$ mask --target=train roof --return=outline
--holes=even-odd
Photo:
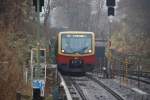
[[[82,31],[63,31],[58,33],[61,33],[59,34],[64,33],[92,33],[93,35],[94,32]]]

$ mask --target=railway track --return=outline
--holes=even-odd
[[[95,79],[93,79],[93,78],[89,76],[77,77],[67,76],[63,76],[65,82],[68,88],[71,98],[71,100],[124,100],[124,99],[109,88],[102,83],[101,83]]]
[[[78,84],[76,84],[76,83],[71,77],[67,76],[63,76],[65,82],[69,92],[68,94],[71,96],[71,100],[87,100],[83,93]],[[69,100],[69,99],[68,98],[68,100]]]
[[[72,82],[78,92],[81,97],[82,100],[88,100],[84,94],[82,90],[78,84],[73,80],[71,79]]]
[[[125,100],[123,98],[111,89],[101,82],[95,78],[94,79],[91,75],[87,75],[88,79],[89,78],[101,86],[110,93],[118,100]]]
[[[139,79],[139,81],[150,85],[150,83],[149,78],[141,77],[129,75],[128,78],[129,79],[130,79],[138,81]],[[120,76],[123,77],[123,75]]]
[[[142,82],[150,85],[150,81],[147,81],[150,79],[145,80],[147,79],[143,79],[136,77],[132,76],[128,76],[129,79],[132,79],[138,81],[138,80]]]

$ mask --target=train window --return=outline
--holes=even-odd
[[[84,34],[80,35],[80,34],[75,35],[77,34],[72,34],[66,35],[68,34],[63,34],[61,40],[61,50],[63,50],[63,53],[81,53],[79,54],[91,53],[92,47],[92,36],[91,34],[87,34],[83,35]]]

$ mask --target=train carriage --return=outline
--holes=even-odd
[[[66,72],[79,72],[83,73],[87,71],[91,71],[93,68],[96,62],[95,49],[95,34],[92,32],[81,32],[71,31],[67,31],[65,32],[59,32],[58,37],[57,45],[58,47],[56,59],[58,65],[58,69],[61,71]]]

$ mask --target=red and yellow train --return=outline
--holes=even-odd
[[[93,68],[96,62],[95,49],[95,34],[92,32],[84,32],[70,31],[67,31],[63,32],[59,32],[57,40],[57,50],[56,61],[58,65],[58,69],[61,71],[66,72],[79,72],[83,73],[87,71],[91,71]]]

